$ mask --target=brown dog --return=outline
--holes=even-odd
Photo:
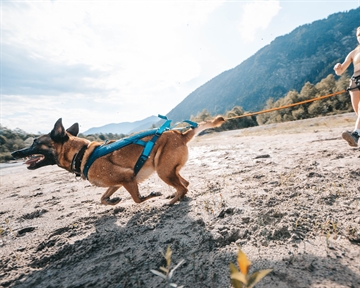
[[[108,205],[114,205],[120,202],[120,198],[110,198],[114,192],[122,186],[129,192],[136,203],[140,203],[148,199],[162,195],[159,193],[152,193],[145,197],[140,195],[137,184],[146,179],[155,171],[164,182],[176,189],[176,193],[170,204],[174,203],[180,199],[187,193],[189,182],[182,177],[179,173],[181,169],[185,164],[188,158],[188,148],[186,144],[197,134],[206,129],[220,126],[225,121],[223,117],[219,116],[212,121],[200,123],[198,127],[190,129],[183,133],[176,130],[165,131],[158,139],[155,144],[148,159],[137,175],[134,172],[134,166],[142,152],[143,147],[136,144],[131,144],[97,159],[90,167],[87,177],[92,184],[102,187],[109,187],[105,193],[101,196],[101,203]],[[66,130],[63,126],[61,117],[55,124],[53,130],[48,134],[40,136],[35,139],[31,147],[16,151],[11,154],[15,158],[24,158],[30,156],[32,157],[24,163],[28,165],[28,169],[33,170],[48,165],[52,165],[56,164],[60,167],[74,173],[74,167],[73,163],[78,154],[83,154],[79,166],[79,174],[85,179],[83,171],[87,160],[96,147],[103,144],[98,142],[91,142],[87,139],[76,137],[79,131],[79,125],[76,123]],[[141,140],[148,141],[152,136],[148,136]]]

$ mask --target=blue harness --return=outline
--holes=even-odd
[[[154,129],[138,133],[132,136],[118,140],[112,143],[108,144],[104,144],[95,148],[88,159],[85,165],[83,172],[84,176],[88,179],[88,172],[91,166],[95,160],[110,153],[120,149],[131,144],[135,144],[143,146],[144,148],[134,167],[134,175],[137,175],[140,170],[143,166],[148,158],[156,142],[161,135],[165,131],[170,130],[170,126],[171,122],[166,116],[158,115],[158,117],[165,120],[165,121],[158,129]],[[194,122],[187,120],[182,121],[190,124],[190,128],[195,128],[199,125]],[[153,135],[153,136],[148,142],[141,140],[142,138]]]

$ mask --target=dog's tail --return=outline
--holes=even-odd
[[[225,120],[222,116],[218,116],[211,120],[204,122],[202,122],[198,124],[198,127],[191,129],[183,133],[184,139],[186,143],[190,141],[195,135],[197,135],[203,131],[210,128],[213,128],[221,126],[225,121]]]

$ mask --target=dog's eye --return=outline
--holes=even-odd
[[[34,139],[33,144],[34,145],[40,145],[41,143],[38,139]]]

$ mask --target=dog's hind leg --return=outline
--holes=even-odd
[[[166,171],[158,172],[159,177],[167,184],[175,188],[176,192],[173,199],[171,200],[169,204],[171,205],[178,201],[180,199],[184,197],[188,190],[187,187],[190,183],[182,177],[179,173],[176,168],[171,171]]]
[[[101,203],[107,205],[114,205],[118,204],[121,200],[121,198],[117,197],[110,199],[110,198],[114,192],[115,192],[121,187],[119,186],[111,186],[113,187],[109,187],[106,192],[102,195],[101,199]]]
[[[190,186],[189,185],[189,182],[185,179],[179,174],[178,175],[180,179],[182,184],[186,187]]]
[[[163,195],[159,192],[151,192],[149,195],[145,196],[141,196],[139,192],[138,185],[136,181],[132,181],[132,182],[123,183],[124,188],[129,192],[132,198],[136,203],[140,203],[145,201],[154,197],[157,197]]]

